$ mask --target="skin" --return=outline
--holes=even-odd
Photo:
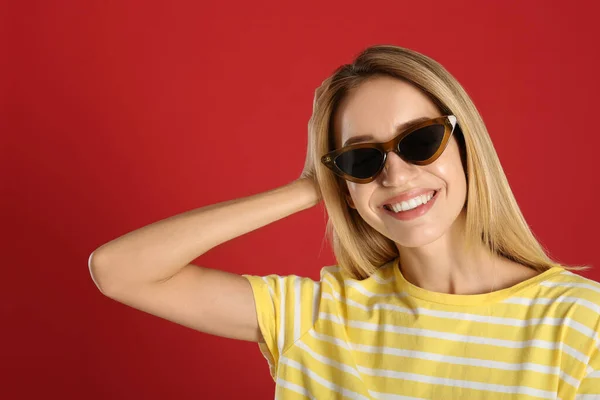
[[[469,253],[465,252],[464,233],[466,214],[465,204],[467,192],[467,183],[456,139],[452,136],[444,152],[434,163],[424,166],[417,166],[406,162],[393,152],[388,153],[385,168],[375,180],[367,184],[359,184],[347,181],[349,206],[355,209],[366,222],[379,232],[394,241],[399,250],[402,274],[412,284],[430,291],[452,294],[481,294],[509,287],[538,274],[533,269],[490,253],[481,246]],[[398,125],[422,117],[436,118],[442,115],[433,102],[417,88],[406,82],[388,77],[376,77],[363,83],[342,101],[334,118],[334,133],[338,148],[351,137],[369,134],[374,137],[367,142],[382,142],[392,139]],[[424,216],[408,221],[397,220],[388,215],[380,207],[387,199],[413,188],[430,188],[439,189],[438,197],[433,206]]]

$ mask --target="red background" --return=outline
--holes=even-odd
[[[422,52],[441,62],[465,87],[483,116],[523,213],[544,246],[559,262],[597,266],[583,275],[599,281],[597,243],[600,215],[598,204],[598,95],[600,91],[597,7],[593,1],[514,1],[492,2],[470,1],[394,2],[257,2],[39,1],[5,3],[1,8],[5,70],[2,85],[2,178],[3,246],[0,399],[54,398],[123,399],[273,398],[273,385],[266,363],[255,344],[209,336],[124,306],[102,295],[91,281],[87,264],[89,254],[101,244],[144,225],[190,209],[275,188],[296,178],[302,169],[314,89],[340,64],[348,62],[368,44],[396,44]],[[242,273],[293,273],[317,278],[320,267],[335,263],[329,246],[322,246],[325,225],[322,209],[315,207],[215,248],[195,261],[200,265]]]

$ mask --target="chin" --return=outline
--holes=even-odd
[[[424,247],[428,245],[437,241],[442,235],[441,233],[433,235],[419,234],[410,235],[410,237],[405,236],[395,237],[390,237],[390,239],[394,241],[398,247],[413,248]]]

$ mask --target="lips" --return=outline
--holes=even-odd
[[[409,221],[418,219],[424,216],[433,207],[437,200],[439,191],[436,191],[435,195],[426,203],[419,206],[410,210],[397,212],[390,210],[383,206],[383,212],[393,218],[400,221]]]
[[[418,189],[413,189],[403,192],[400,194],[390,198],[380,205],[380,207],[384,207],[386,205],[392,204],[399,203],[403,201],[407,201],[417,196],[428,194],[432,192],[436,193],[439,189],[429,188],[416,188]]]

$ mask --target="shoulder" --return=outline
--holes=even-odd
[[[565,317],[575,318],[595,331],[595,339],[600,341],[600,282],[589,279],[574,272],[562,268],[558,273],[553,274],[546,279],[540,282],[541,289],[535,302],[540,302],[544,301],[548,304],[556,304],[555,311],[561,310]]]
[[[582,324],[578,331],[581,331],[592,340],[593,350],[590,355],[589,366],[597,371],[600,370],[600,282],[594,281],[569,270],[565,270],[560,273],[555,275],[550,279],[541,284],[553,292],[555,299],[559,302],[571,302],[573,306],[569,313],[569,318],[577,321]],[[570,322],[565,319],[566,325],[574,325]],[[591,330],[585,331],[582,327],[587,327]],[[580,342],[576,344],[581,346]]]
[[[361,280],[353,278],[348,273],[338,266],[330,266],[322,268],[320,276],[320,283],[322,287],[322,292],[327,293],[345,295],[349,296],[360,295],[369,297],[380,294],[387,291],[394,291],[394,286],[389,284],[395,281],[395,276],[393,268],[393,262],[391,261],[382,266],[369,277]]]
[[[540,285],[545,288],[548,293],[554,296],[575,296],[600,306],[600,282],[594,281],[571,271],[562,268],[558,273],[552,275],[547,279],[541,282]]]

